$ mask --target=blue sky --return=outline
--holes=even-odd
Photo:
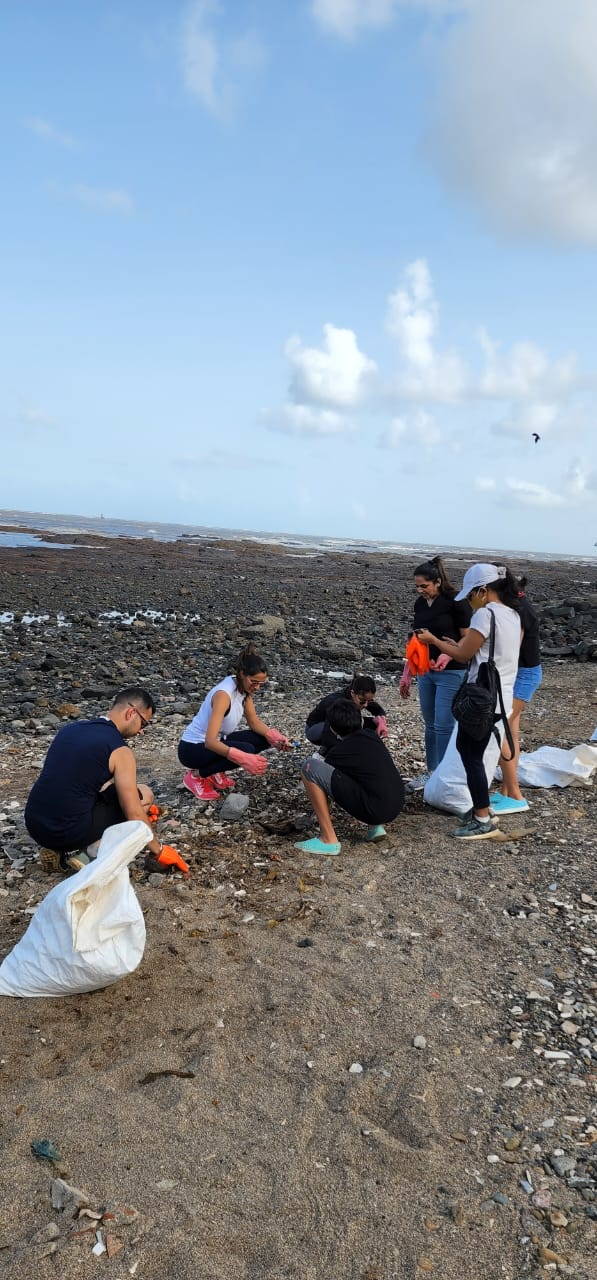
[[[597,5],[587,0],[371,0],[91,0],[3,5],[2,141],[5,183],[0,211],[3,327],[0,410],[3,461],[0,506],[365,538],[590,552],[597,535],[595,298],[597,294]]]

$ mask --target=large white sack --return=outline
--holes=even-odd
[[[526,786],[541,787],[590,786],[597,766],[597,747],[586,744],[581,744],[569,750],[565,750],[550,746],[544,746],[531,753],[521,753],[518,768],[519,784]]]
[[[471,809],[472,801],[460,755],[456,747],[457,725],[453,732],[443,758],[425,785],[423,795],[425,802],[431,806],[460,816]],[[500,747],[493,734],[484,754],[484,765],[489,787],[493,781],[500,754]]]
[[[0,995],[25,997],[60,996],[103,988],[136,970],[143,956],[146,934],[142,911],[129,879],[128,865],[153,836],[151,829],[141,821],[128,821],[108,828],[102,838],[96,859],[72,877],[55,886],[40,904],[26,932],[0,966]]]

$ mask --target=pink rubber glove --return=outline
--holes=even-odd
[[[409,697],[413,676],[408,663],[406,663],[403,672],[399,685],[399,690],[401,698],[406,699]]]
[[[387,718],[383,715],[378,715],[380,716],[374,717],[376,725],[376,733],[382,739],[388,736]]]
[[[439,672],[443,671],[447,666],[451,660],[447,654],[440,654],[436,660],[430,664],[432,669]]]
[[[267,770],[268,762],[262,755],[255,755],[241,751],[235,748],[230,748],[228,752],[228,758],[233,763],[239,766],[246,772],[251,775],[256,776],[262,775]]]
[[[266,738],[270,746],[273,746],[281,750],[285,750],[289,749],[290,745],[289,739],[282,733],[274,728],[267,728],[264,735]]]

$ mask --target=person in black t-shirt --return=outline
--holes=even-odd
[[[319,747],[322,755],[337,741],[328,726],[328,712],[333,703],[341,699],[351,700],[362,711],[366,711],[368,715],[364,722],[364,727],[373,729],[382,738],[388,736],[386,713],[381,705],[375,701],[376,686],[372,676],[354,675],[350,684],[342,689],[334,691],[323,697],[307,717],[305,731],[308,740]]]
[[[363,727],[361,713],[352,700],[340,699],[332,703],[328,711],[327,725],[336,742],[327,752],[325,760],[317,756],[310,757],[303,766],[302,778],[320,827],[320,837],[296,843],[295,847],[307,853],[338,855],[341,847],[332,822],[328,800],[332,799],[353,818],[367,824],[366,840],[374,842],[383,839],[386,834],[384,824],[396,818],[404,805],[404,787],[402,779],[387,749],[375,731]]]
[[[515,754],[513,760],[500,758],[502,777],[501,790],[490,795],[490,804],[496,815],[527,811],[529,806],[520,789],[517,770],[520,753],[520,726],[522,713],[531,701],[542,681],[542,673],[538,617],[524,591],[528,580],[523,576],[518,583],[519,591],[518,606],[523,634],[519,658],[518,670],[513,692],[513,704],[509,722],[515,747]]]
[[[443,758],[455,725],[452,713],[452,702],[465,674],[465,664],[446,658],[436,647],[429,645],[430,669],[428,673],[418,677],[419,702],[425,725],[425,747],[428,773],[408,784],[410,790],[422,790],[426,782]],[[456,589],[450,582],[441,558],[437,556],[415,568],[414,579],[418,597],[415,604],[412,631],[423,629],[430,631],[437,637],[459,641],[470,625],[471,609],[467,601],[456,602]],[[402,698],[409,697],[412,676],[407,664],[399,685]]]

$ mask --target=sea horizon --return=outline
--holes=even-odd
[[[492,547],[427,544],[409,541],[367,539],[352,537],[300,534],[283,531],[237,529],[217,526],[204,526],[173,522],[129,520],[113,517],[31,511],[15,509],[0,509],[0,528],[66,535],[90,534],[108,538],[128,538],[153,540],[160,542],[193,541],[221,541],[242,542],[253,541],[257,544],[287,547],[290,554],[313,555],[328,552],[347,554],[369,553],[403,555],[413,555],[438,553],[469,559],[481,554],[512,556],[522,559],[597,564],[597,554],[543,551],[535,548]],[[3,546],[12,545],[3,540]]]

